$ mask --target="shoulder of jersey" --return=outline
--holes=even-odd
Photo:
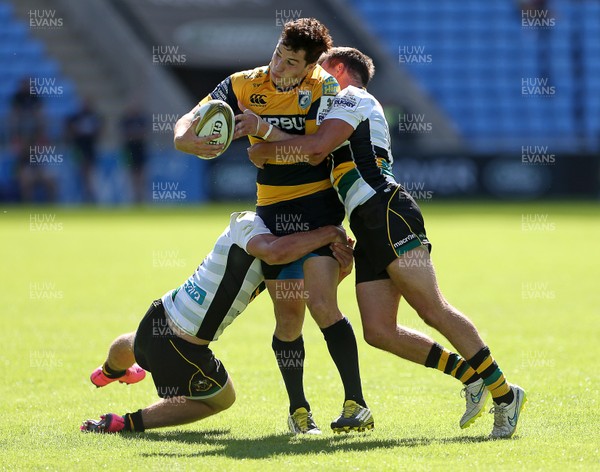
[[[262,220],[255,212],[251,211],[243,211],[241,212],[235,212],[230,215],[230,228],[232,232],[241,232],[246,233],[252,230],[260,227],[264,224]]]
[[[247,222],[253,223],[257,216],[255,212],[251,211],[242,211],[240,212],[235,212],[230,214],[230,224],[241,223],[249,223]]]
[[[252,237],[261,234],[271,234],[268,228],[264,224],[263,220],[254,212],[250,211],[244,211],[242,212],[236,212],[231,214],[230,217],[229,234],[232,241],[237,244],[245,250],[247,244]]]
[[[364,101],[369,102],[378,103],[374,96],[369,93],[366,89],[353,86],[349,84],[345,89],[341,90],[335,99],[336,101],[340,101],[345,98],[359,102]]]
[[[314,69],[310,77],[306,78],[306,82],[316,88],[321,88],[321,95],[335,95],[340,91],[339,85],[337,81],[332,75],[327,72],[318,64]]]
[[[242,71],[235,73],[231,75],[232,81],[238,82],[251,83],[249,82],[262,83],[268,79],[268,75],[267,71],[269,66],[262,66],[254,69]]]
[[[343,96],[345,95],[349,95],[358,97],[362,99],[363,98],[371,97],[372,99],[372,96],[366,89],[357,87],[352,85],[348,85],[345,89],[341,90],[339,95]]]
[[[372,95],[364,89],[350,85],[341,91],[337,96],[333,98],[331,109],[333,110],[340,109],[347,111],[355,111],[360,108],[368,115],[371,112],[366,112],[379,104]]]

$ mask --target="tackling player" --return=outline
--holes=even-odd
[[[508,383],[474,325],[467,317],[446,301],[440,291],[429,253],[431,246],[426,234],[422,214],[416,202],[404,188],[395,182],[391,169],[392,157],[389,130],[381,105],[365,88],[375,71],[371,59],[354,48],[334,48],[322,57],[323,68],[334,75],[343,89],[333,101],[331,108],[316,134],[284,141],[287,147],[298,149],[297,154],[310,156],[311,164],[319,165],[333,152],[332,182],[345,206],[357,242],[355,251],[356,271],[356,292],[366,341],[372,345],[428,367],[434,367],[461,380],[465,385],[466,411],[460,421],[461,428],[469,427],[481,414],[489,394],[493,397],[495,417],[491,438],[507,438],[514,434],[526,397],[522,388]],[[464,357],[444,349],[430,338],[418,332],[397,326],[397,309],[402,295],[422,319],[446,337]],[[272,143],[255,144],[249,151],[250,158],[259,167],[274,157],[276,150]]]
[[[144,369],[151,372],[160,401],[143,409],[122,416],[111,413],[103,415],[100,420],[86,420],[79,429],[87,432],[110,433],[133,431],[141,432],[147,429],[184,424],[199,420],[229,408],[235,402],[235,392],[231,379],[222,363],[215,357],[209,347],[260,292],[264,287],[261,260],[275,265],[295,260],[320,247],[336,242],[335,257],[342,266],[341,278],[351,271],[352,255],[350,247],[346,245],[346,235],[341,227],[328,226],[304,233],[278,237],[274,236],[254,212],[232,213],[229,225],[219,237],[212,251],[192,275],[179,287],[166,293],[162,298],[153,302],[136,331],[120,336],[111,344],[106,362],[92,373],[90,379],[95,386],[101,387],[116,381],[129,384],[141,381],[145,376]]]
[[[273,301],[276,323],[272,346],[277,359],[299,359],[301,363],[278,362],[290,401],[289,425],[292,431],[302,433],[319,431],[311,416],[310,406],[304,394],[302,362],[305,356],[302,329],[306,305],[322,331],[330,353],[342,380],[345,395],[342,414],[330,424],[334,431],[372,429],[374,421],[364,400],[361,386],[356,339],[350,322],[342,314],[337,305],[338,266],[328,247],[321,247],[292,264],[263,265],[267,288]],[[302,18],[285,24],[269,65],[233,74],[224,80],[200,104],[211,99],[223,99],[235,110],[244,110],[237,118],[235,138],[248,134],[251,144],[264,140],[274,141],[288,137],[287,133],[300,135],[314,133],[339,88],[337,81],[317,64],[320,55],[331,47],[332,41],[327,28],[315,19]],[[337,225],[343,220],[344,211],[330,182],[328,166],[325,162],[315,166],[278,159],[260,169],[257,178],[257,212],[271,232],[278,236],[309,230],[330,224]],[[175,128],[175,147],[181,151],[205,156],[216,155],[221,148],[199,142],[194,132],[197,121],[193,117],[199,105],[178,121]],[[308,423],[309,429],[300,426]]]

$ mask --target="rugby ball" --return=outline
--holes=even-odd
[[[203,159],[212,159],[217,157],[226,151],[232,140],[235,126],[234,113],[230,106],[225,102],[221,100],[210,100],[200,106],[194,115],[194,119],[199,116],[201,117],[196,127],[195,132],[198,137],[208,136],[217,133],[222,135],[218,138],[208,142],[211,144],[224,144],[222,151],[217,156],[211,157],[197,156]]]

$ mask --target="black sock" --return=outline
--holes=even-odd
[[[321,330],[323,334],[327,344],[329,352],[339,372],[345,391],[345,400],[353,400],[364,407],[366,407],[362,392],[361,382],[359,368],[357,343],[352,327],[348,319],[345,316],[343,319],[328,327]]]
[[[425,362],[425,366],[431,368],[437,368],[438,363],[443,351],[443,347],[439,343],[435,342],[432,346],[427,358]]]
[[[123,416],[125,423],[124,431],[133,432],[145,432],[145,427],[142,418],[142,411],[141,409],[136,412],[132,413],[127,413]]]
[[[289,342],[281,341],[273,335],[272,346],[288,395],[290,404],[290,415],[299,408],[303,407],[310,411],[310,406],[305,397],[303,386],[303,367],[305,356],[303,337],[301,336],[296,340]]]
[[[102,369],[104,374],[109,378],[119,378],[126,374],[126,370],[115,370],[111,368],[110,367],[106,361],[103,365]]]

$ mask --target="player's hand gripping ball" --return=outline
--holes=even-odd
[[[212,159],[217,157],[226,151],[232,140],[235,126],[234,113],[230,106],[225,102],[221,100],[210,100],[200,106],[194,115],[194,119],[200,116],[200,120],[197,124],[195,131],[196,135],[200,137],[209,136],[218,132],[221,136],[211,141],[207,144],[222,144],[223,148],[220,153],[215,156],[207,157],[198,155],[199,158],[206,159]]]

